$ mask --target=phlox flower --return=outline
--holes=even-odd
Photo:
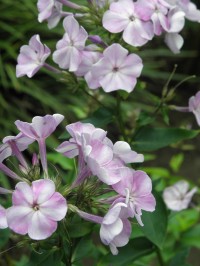
[[[193,113],[194,114],[198,125],[200,126],[200,91],[198,92],[197,92],[195,96],[190,97],[189,102],[189,111]]]
[[[6,215],[6,209],[4,207],[0,205],[0,229],[4,229],[8,227]]]
[[[21,180],[21,178],[15,173],[6,166],[3,162],[4,160],[13,154],[13,152],[11,146],[7,143],[3,143],[5,144],[0,145],[0,170],[6,174],[8,176],[12,178],[17,180]]]
[[[113,144],[110,139],[106,137],[107,132],[99,128],[95,128],[92,124],[86,123],[77,122],[66,127],[67,131],[69,132],[72,137],[69,141],[66,141],[59,145],[56,150],[61,153],[67,157],[72,158],[79,155],[79,169],[81,172],[84,168],[84,177],[86,177],[86,172],[89,176],[89,173],[95,175],[103,182],[109,185],[115,184],[121,180],[121,173],[118,169],[124,168],[126,163],[142,162],[144,158],[142,154],[138,154],[134,151],[132,151],[128,143],[123,141],[119,141]],[[83,177],[81,173],[81,181]]]
[[[119,160],[114,158],[113,150],[107,145],[101,142],[101,141],[96,140],[85,146],[85,156],[87,164],[93,175],[96,175],[102,182],[107,184],[110,185],[114,184],[120,181],[121,177],[119,169],[125,167],[123,163]]]
[[[197,22],[200,22],[200,10],[198,10],[196,5],[189,0],[164,0],[168,3],[173,7],[177,7],[185,13],[185,17],[189,20]]]
[[[104,140],[106,136],[107,132],[99,128],[95,128],[92,124],[88,123],[85,123],[77,122],[66,126],[66,129],[72,137],[68,140],[70,141],[65,141],[60,145],[56,148],[56,151],[63,153],[66,157],[73,158],[79,154],[81,150],[82,144],[82,136],[84,135],[88,142],[89,142],[96,139],[100,140]]]
[[[124,90],[130,93],[134,88],[136,84],[136,78],[140,76],[143,66],[141,58],[135,54],[129,54],[128,56],[128,51],[119,44],[115,43],[110,46],[104,50],[103,54],[103,58],[99,60],[96,64],[94,64],[91,70],[92,80],[94,81],[92,84],[91,79],[89,85],[91,89],[95,89],[101,86],[105,92],[109,92],[117,90]]]
[[[2,141],[5,145],[8,145],[12,151],[12,155],[16,156],[23,167],[28,168],[27,164],[21,152],[27,149],[30,144],[34,142],[34,140],[26,136],[21,133],[20,133],[16,136],[9,136],[5,137]]]
[[[39,116],[37,116],[32,119],[32,123],[23,122],[18,120],[14,123],[20,131],[26,136],[34,140],[37,140],[39,144],[41,160],[42,165],[45,172],[47,175],[46,149],[45,140],[48,136],[54,132],[57,127],[62,121],[64,118],[64,116],[59,114],[56,114],[52,115],[47,115],[43,117]]]
[[[39,12],[38,16],[38,20],[40,23],[46,20],[48,21],[48,26],[50,29],[56,26],[62,17],[62,7],[63,5],[57,1],[53,0],[39,0],[37,3],[37,7]]]
[[[194,194],[197,190],[197,188],[193,188],[190,192],[189,189],[189,183],[186,181],[182,180],[169,187],[165,188],[164,192],[163,193],[163,198],[165,203],[170,210],[179,211],[188,208],[189,203],[190,203],[192,198]]]
[[[61,220],[65,217],[67,210],[67,204],[65,198],[59,193],[55,191],[55,186],[54,182],[48,179],[33,181],[31,186],[25,182],[20,182],[17,184],[12,196],[12,201],[13,205],[7,209],[6,214],[7,218],[8,226],[11,229],[16,233],[23,235],[28,234],[30,238],[36,240],[40,240],[45,239],[49,237],[56,231],[57,227],[57,221]]]
[[[157,35],[161,35],[163,31],[164,29],[165,31],[168,27],[168,21],[167,17],[168,9],[169,5],[164,1],[156,0],[157,1],[153,0],[148,1],[144,0],[138,0],[137,3],[138,9],[138,13],[139,13],[141,17],[145,17],[147,19],[152,21],[153,22],[154,32]]]
[[[146,17],[140,16],[137,10],[137,4],[130,0],[120,0],[111,4],[109,10],[104,13],[103,20],[103,27],[110,32],[114,33],[118,33],[123,31],[123,37],[124,41],[131,45],[136,47],[143,45],[153,38],[154,35],[152,22],[146,21]]]
[[[42,66],[44,66],[46,60],[50,54],[51,52],[49,48],[45,45],[41,43],[39,35],[35,35],[33,36],[32,36],[29,42],[29,45],[23,45],[20,50],[20,53],[17,59],[18,65],[17,63],[16,70],[16,76],[19,77],[26,75],[30,78],[34,76]]]
[[[83,51],[82,54],[82,60],[76,72],[74,73],[78,76],[84,76],[85,79],[87,83],[90,88],[97,87],[99,86],[99,84],[98,80],[94,79],[93,78],[91,72],[93,65],[99,61],[103,56],[102,53],[93,51]]]
[[[130,145],[126,142],[122,141],[118,141],[112,146],[113,148],[114,157],[115,157],[121,160],[125,163],[140,163],[144,161],[144,156],[141,154],[136,153],[138,152],[132,151]]]
[[[120,181],[112,186],[115,191],[118,192],[121,197],[122,195],[121,201],[123,201],[127,204],[129,211],[129,215],[132,217],[136,217],[137,220],[140,225],[143,226],[142,219],[141,221],[142,210],[152,212],[155,210],[156,202],[154,197],[152,193],[152,182],[150,178],[145,172],[141,171],[134,171],[133,169],[127,168],[122,168],[124,169],[120,169],[121,175],[122,177]]]
[[[100,236],[101,240],[105,245],[109,245],[111,251],[113,255],[117,255],[118,251],[117,247],[121,247],[126,245],[128,242],[130,237],[131,231],[131,224],[128,218],[127,205],[124,203],[117,203],[111,207],[106,215],[105,215],[101,224],[100,232]]]
[[[170,10],[168,14],[169,25],[169,29],[166,30],[165,41],[167,45],[171,50],[174,53],[179,53],[181,48],[183,45],[184,41],[182,37],[179,33],[182,29],[184,27],[185,21],[185,13],[181,11],[177,8],[174,8]]]
[[[58,64],[60,68],[64,69],[68,69],[73,72],[77,70],[81,62],[82,58],[82,51],[84,50],[86,39],[87,41],[88,36],[87,32],[85,30],[82,26],[79,26],[79,24],[76,19],[72,16],[71,15],[67,17],[66,17],[63,22],[63,26],[65,30],[65,33],[62,39],[58,42],[56,46],[56,50],[53,54],[53,58],[54,62]]]

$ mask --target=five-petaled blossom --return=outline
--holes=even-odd
[[[196,187],[189,191],[189,184],[187,181],[183,180],[179,181],[173,185],[164,189],[163,196],[164,201],[167,206],[170,210],[176,211],[180,211],[185,209],[188,208],[189,205],[194,194],[195,192],[196,194],[197,189]]]
[[[23,45],[20,50],[20,53],[17,60],[18,63],[16,67],[16,76],[19,77],[26,75],[30,78],[34,76],[42,66],[44,66],[46,60],[50,54],[51,52],[49,48],[45,45],[41,43],[40,38],[39,34],[32,36],[32,37],[29,42],[29,45]]]
[[[113,185],[112,186],[115,191],[119,193],[121,200],[127,204],[129,211],[130,218],[131,217],[135,217],[140,225],[143,226],[142,219],[141,221],[142,210],[152,212],[155,210],[156,202],[154,197],[152,193],[152,182],[150,178],[145,172],[138,170],[136,171],[130,168],[125,168],[120,170],[123,177],[119,182]]]
[[[18,120],[14,123],[20,131],[26,136],[34,140],[37,140],[39,145],[40,150],[41,162],[44,170],[47,175],[47,167],[46,150],[45,139],[50,136],[49,135],[53,133],[57,127],[62,121],[64,118],[64,116],[60,114],[56,114],[52,115],[47,115],[43,117],[39,116],[37,116],[32,119],[32,123],[23,122]]]
[[[53,58],[54,62],[58,64],[60,68],[64,69],[68,69],[73,72],[77,70],[81,62],[82,55],[82,51],[84,50],[86,40],[87,40],[88,36],[87,32],[85,30],[82,26],[79,26],[79,24],[76,19],[72,16],[69,16],[64,19],[63,24],[64,30],[65,28],[65,33],[62,39],[58,42],[56,46],[56,50],[53,54]]]
[[[31,186],[25,182],[20,182],[17,184],[12,196],[12,201],[13,205],[7,209],[6,217],[7,216],[8,227],[17,233],[23,235],[28,234],[31,239],[38,240],[46,239],[50,236],[56,231],[57,227],[57,221],[61,220],[65,217],[67,210],[67,203],[65,198],[59,193],[55,191],[55,186],[54,182],[48,179],[40,179],[42,180],[33,181]]]
[[[143,66],[141,58],[137,55],[132,53],[133,54],[128,54],[128,50],[124,48],[118,43],[115,43],[110,46],[104,50],[103,54],[103,58],[99,60],[96,64],[94,64],[91,70],[92,79],[97,82],[93,82],[93,86],[91,86],[92,83],[88,84],[91,89],[96,89],[101,86],[105,92],[109,92],[117,90],[124,90],[128,92],[132,92],[136,84],[136,78],[140,76]]]
[[[120,0],[117,2],[115,2],[110,5],[110,9],[104,13],[103,20],[103,26],[109,31],[113,33],[118,33],[123,31],[123,38],[125,42],[136,47],[141,46],[145,44],[153,38],[154,34],[153,30],[153,26],[151,22],[147,20],[145,16],[140,16],[140,13],[138,11],[138,5],[131,0]]]

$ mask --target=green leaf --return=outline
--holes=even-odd
[[[184,154],[182,153],[178,153],[180,154],[176,154],[173,156],[172,157],[170,161],[170,165],[171,169],[175,172],[179,172],[178,171],[180,168],[184,160]]]
[[[83,220],[79,217],[78,216],[74,216],[68,228],[69,234],[71,238],[77,238],[82,237],[86,235],[92,231],[93,227],[93,225],[90,225],[92,224],[88,222]],[[81,227],[80,225],[81,223]]]
[[[52,162],[53,164],[57,164],[61,166],[63,168],[61,169],[68,170],[73,170],[74,168],[74,163],[73,159],[67,158],[61,154],[59,153],[48,153],[47,156],[48,161]]]
[[[27,263],[27,266],[46,266],[50,265],[63,266],[62,259],[62,252],[56,248],[51,249],[53,250],[47,251],[41,251],[40,253],[32,252],[31,254],[29,263]]]
[[[85,258],[91,257],[96,250],[96,248],[93,243],[92,240],[91,235],[88,236],[83,238],[82,238],[77,245],[74,251],[72,256],[71,261],[73,264],[74,265],[82,265],[82,264],[81,260]]]
[[[162,248],[165,239],[167,227],[168,219],[167,210],[162,198],[158,193],[154,193],[154,195],[156,199],[156,208],[154,212],[143,212],[142,216],[142,220],[144,224],[145,225],[141,228],[145,236],[156,245],[160,248]]]
[[[137,126],[142,127],[140,126],[145,126],[151,124],[155,119],[155,117],[152,117],[152,115],[144,111],[141,111],[139,116],[137,120]]]
[[[199,224],[195,226],[183,234],[181,238],[181,242],[184,244],[198,248],[200,248],[200,224]]]
[[[189,249],[187,248],[177,253],[175,257],[171,260],[169,266],[190,266],[186,261],[187,258],[189,254]]]
[[[143,127],[138,130],[133,139],[134,141],[133,146],[134,144],[134,149],[138,151],[151,151],[159,149],[184,140],[193,138],[197,136],[200,132],[199,130],[190,130],[175,128],[153,128],[146,126],[148,127]]]
[[[96,265],[98,266],[111,266],[109,265],[118,266],[128,266],[130,262],[132,262],[137,259],[146,255],[150,254],[155,251],[154,250],[154,246],[147,238],[143,237],[139,237],[129,241],[129,243],[125,246],[121,248],[119,248],[119,254],[115,256],[110,253],[108,255],[104,256],[102,260]]]
[[[189,210],[184,210],[180,212],[178,212],[169,217],[169,231],[171,232],[178,238],[180,237],[180,233],[181,233],[187,230],[193,226],[198,222],[200,216],[199,211],[198,211],[194,209],[187,209]],[[200,233],[199,234],[200,236]]]
[[[110,112],[106,109],[102,107],[103,108],[100,108],[93,113],[93,115],[86,119],[82,120],[82,122],[87,123],[91,123],[96,127],[100,127],[104,126],[108,124],[113,121],[113,116],[111,112]]]
[[[1,228],[0,235],[0,248],[2,252],[4,250],[2,249],[7,243],[9,239],[10,235],[10,231],[11,230],[7,229],[2,230]]]

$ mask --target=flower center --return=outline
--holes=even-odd
[[[119,71],[119,68],[118,67],[114,67],[112,71],[114,72],[114,73]]]
[[[33,208],[36,212],[37,211],[39,210],[39,205],[34,205]]]
[[[130,21],[134,21],[135,19],[136,18],[132,15],[129,17]]]

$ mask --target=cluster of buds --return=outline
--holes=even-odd
[[[200,21],[200,12],[190,1],[152,0],[142,0],[134,1],[130,0],[108,1],[89,1],[88,7],[80,6],[69,1],[65,0],[38,0],[38,6],[39,14],[38,18],[40,22],[47,20],[50,28],[56,25],[62,17],[65,17],[63,21],[64,33],[63,38],[57,42],[56,49],[53,53],[53,60],[60,68],[60,70],[50,65],[45,62],[51,52],[47,46],[41,43],[39,35],[35,35],[30,39],[29,44],[21,47],[16,70],[17,78],[26,75],[31,78],[42,66],[57,73],[67,70],[74,73],[75,77],[83,77],[90,89],[97,89],[101,87],[106,92],[111,92],[117,90],[124,90],[129,93],[133,91],[138,78],[141,74],[143,67],[142,59],[136,53],[131,53],[119,43],[114,42],[110,45],[106,44],[111,40],[104,41],[99,35],[89,35],[76,19],[81,17],[83,21],[89,18],[93,9],[102,10],[102,17],[100,21],[100,25],[104,31],[107,30],[112,33],[118,33],[123,32],[122,38],[128,44],[135,47],[139,47],[144,45],[155,36],[165,33],[165,42],[174,53],[178,53],[183,44],[183,38],[179,33],[185,25],[185,17],[194,21]],[[71,10],[77,10],[82,13],[64,12],[62,9],[64,5]]]
[[[49,174],[47,161],[45,140],[53,132],[64,117],[59,114],[33,117],[32,123],[17,121],[15,123],[20,132],[16,137],[5,137],[0,148],[0,168],[3,173],[14,179],[17,183],[13,191],[6,188],[0,188],[0,194],[12,195],[12,205],[6,209],[0,205],[0,228],[9,228],[18,234],[27,235],[34,240],[40,240],[48,238],[56,231],[58,221],[67,220],[67,210],[78,215],[84,219],[100,224],[100,237],[103,243],[109,246],[113,254],[118,254],[117,248],[127,244],[131,233],[131,226],[130,219],[136,218],[139,224],[143,226],[141,218],[143,210],[153,212],[156,204],[152,191],[152,183],[150,178],[145,172],[131,169],[127,164],[141,162],[144,160],[143,155],[131,150],[129,144],[123,141],[119,141],[113,144],[111,140],[106,136],[107,132],[90,124],[78,122],[67,126],[67,130],[72,138],[60,144],[55,150],[70,158],[78,157],[78,172],[76,177],[72,184],[68,185],[57,182],[56,178]],[[98,183],[98,194],[100,197],[88,199],[91,201],[95,201],[97,206],[95,214],[88,212],[87,205],[81,209],[77,202],[78,195],[80,186],[84,191],[84,187],[92,189],[94,186],[88,186],[89,183]],[[34,153],[31,166],[27,161],[22,152],[28,148],[36,140],[39,145],[39,157]],[[10,156],[15,156],[20,164],[14,168],[18,171],[13,172],[3,161]],[[102,210],[108,211],[102,217]],[[41,163],[42,171],[40,171],[40,161]]]

